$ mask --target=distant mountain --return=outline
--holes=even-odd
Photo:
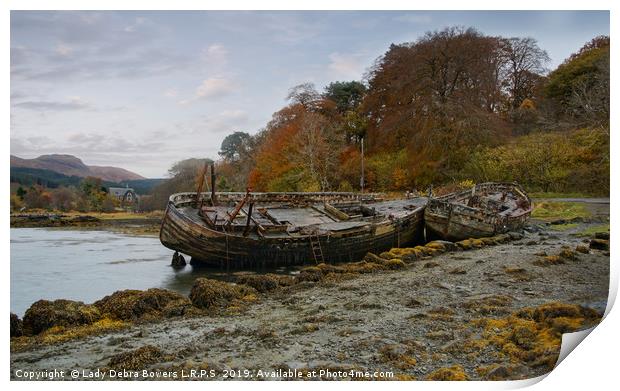
[[[10,167],[10,182],[19,186],[27,187],[35,184],[50,188],[56,188],[62,186],[73,186],[78,187],[82,181],[84,177],[73,176],[69,176],[50,170],[22,167]],[[105,187],[128,187],[133,188],[136,193],[140,195],[149,194],[151,190],[165,179],[161,178],[156,178],[152,179],[140,179],[115,182],[103,180],[101,184]]]
[[[86,165],[78,158],[72,155],[53,154],[51,155],[43,155],[33,159],[25,159],[12,155],[10,162],[11,168],[25,168],[51,171],[57,173],[70,177],[85,177],[89,176],[98,177],[105,181],[118,183],[123,181],[147,179],[133,172],[118,167],[96,166],[90,166]]]

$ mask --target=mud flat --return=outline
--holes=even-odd
[[[395,249],[354,265],[309,267],[295,278],[273,278],[238,281],[239,285],[216,287],[207,281],[203,285],[208,291],[197,291],[190,296],[193,306],[186,300],[176,297],[173,301],[186,310],[164,307],[152,317],[124,320],[117,319],[103,332],[34,343],[27,337],[11,338],[11,377],[17,380],[16,371],[79,370],[81,379],[93,373],[117,374],[125,374],[124,378],[144,378],[143,369],[148,370],[147,378],[200,379],[238,378],[263,380],[297,378],[358,379],[353,373],[389,373],[380,379],[420,380],[517,379],[536,377],[552,369],[559,353],[561,333],[596,326],[606,305],[609,277],[609,243],[604,232],[594,241],[593,223],[584,222],[563,230],[554,230],[552,225],[532,224],[524,234],[453,244],[440,242],[415,249]],[[153,300],[141,299],[139,309]]]

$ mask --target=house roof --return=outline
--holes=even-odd
[[[123,196],[127,193],[130,192],[135,193],[133,189],[133,188],[112,187],[111,187],[108,188],[109,193],[115,196]]]

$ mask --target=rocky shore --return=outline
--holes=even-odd
[[[233,283],[197,278],[189,297],[161,289],[117,292],[90,305],[66,300],[36,302],[21,320],[11,315],[11,378],[22,380],[24,371],[40,373],[53,368],[68,373],[78,369],[77,379],[211,379],[234,378],[261,380],[276,378],[311,379],[443,380],[520,379],[542,375],[553,368],[559,352],[562,333],[596,326],[606,306],[609,277],[609,232],[593,232],[593,222],[580,222],[564,230],[549,224],[528,226],[527,231],[453,243],[438,241],[407,249],[398,248],[381,254],[370,254],[362,261],[350,264],[309,266],[294,276],[267,275],[241,276]]]
[[[119,213],[101,214],[77,214],[73,213],[69,214],[51,213],[16,213],[10,215],[10,228],[60,228],[83,229],[98,229],[109,230],[124,233],[140,235],[158,235],[162,217],[157,214],[142,215],[142,214]]]

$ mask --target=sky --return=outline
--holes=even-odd
[[[26,158],[53,153],[72,154],[82,159],[86,164],[118,166],[150,178],[164,177],[173,163],[188,158],[215,158],[225,136],[236,131],[256,133],[267,124],[272,114],[287,104],[285,99],[290,87],[312,81],[320,92],[331,81],[361,80],[367,68],[394,43],[412,42],[425,33],[451,26],[473,27],[487,35],[533,37],[552,59],[546,67],[553,69],[593,37],[609,33],[609,11],[269,11],[261,12],[239,11],[11,11],[11,154]]]

